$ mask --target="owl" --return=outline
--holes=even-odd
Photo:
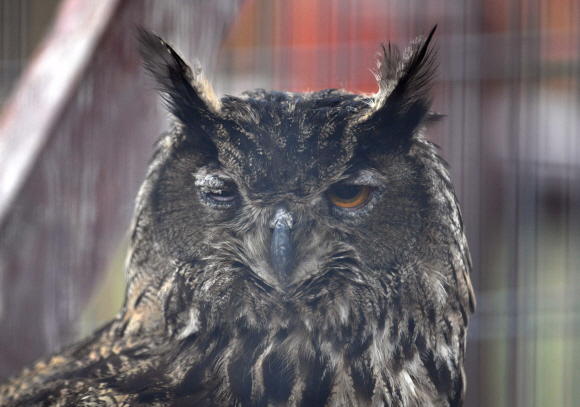
[[[429,89],[434,72],[433,30],[426,39],[419,36],[401,54],[396,47],[382,47],[376,73],[379,93],[362,95],[334,89],[303,93],[258,90],[217,98],[198,66],[191,67],[158,36],[141,29],[138,33],[145,67],[158,83],[174,121],[170,130],[162,136],[136,202],[126,269],[127,283],[125,303],[116,317],[90,337],[41,360],[4,385],[0,391],[0,404],[7,406],[51,405],[102,406],[462,406],[465,388],[464,359],[467,325],[476,304],[469,277],[471,262],[458,203],[445,163],[424,135],[426,127],[439,116],[430,111]]]

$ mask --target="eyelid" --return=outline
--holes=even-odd
[[[360,170],[354,174],[350,177],[343,180],[340,182],[346,185],[356,185],[367,186],[371,187],[376,188],[383,186],[383,184],[375,173],[369,170]]]
[[[194,174],[195,178],[195,186],[199,188],[211,190],[215,191],[224,189],[228,187],[228,184],[234,182],[230,178],[226,176],[222,176],[214,173],[198,173]]]

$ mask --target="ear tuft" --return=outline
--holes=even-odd
[[[374,97],[370,112],[363,126],[379,137],[370,137],[366,144],[386,144],[390,146],[407,147],[418,126],[427,122],[432,118],[428,115],[431,104],[429,93],[431,82],[434,75],[434,49],[429,47],[431,40],[436,28],[436,25],[425,40],[421,36],[411,42],[402,55],[397,48],[390,45],[382,47],[383,51],[377,63],[378,70],[375,74],[379,85],[379,91]]]
[[[408,105],[422,99],[427,100],[430,82],[434,75],[434,48],[428,48],[437,25],[431,31],[426,40],[421,36],[412,41],[406,48],[402,57],[397,47],[393,47],[389,44],[388,49],[383,45],[383,53],[377,62],[378,71],[375,75],[379,85],[379,91],[375,97],[375,110],[379,110],[388,102],[401,102]]]
[[[145,68],[156,80],[160,86],[159,90],[163,93],[169,109],[185,126],[193,125],[199,125],[219,114],[220,104],[211,86],[203,74],[198,62],[193,69],[166,43],[158,36],[138,26],[136,30],[136,36],[139,42],[139,48]]]

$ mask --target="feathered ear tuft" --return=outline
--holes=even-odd
[[[136,36],[139,42],[139,48],[145,68],[160,85],[160,91],[164,93],[164,97],[171,113],[187,127],[202,127],[219,114],[220,104],[211,86],[203,74],[200,65],[196,64],[193,71],[175,51],[158,36],[142,28],[136,27]]]
[[[364,127],[377,137],[368,138],[365,144],[373,148],[385,143],[389,146],[405,147],[410,145],[410,141],[417,127],[426,121],[431,103],[429,92],[431,80],[434,75],[434,50],[428,46],[436,29],[436,25],[425,40],[421,36],[414,40],[406,49],[402,56],[397,48],[390,45],[383,47],[383,52],[378,61],[378,69],[375,75],[379,85],[379,92],[375,95],[370,114],[364,122]]]

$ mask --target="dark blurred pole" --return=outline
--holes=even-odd
[[[130,222],[134,198],[145,173],[155,140],[166,127],[165,112],[158,105],[157,97],[141,68],[135,45],[133,27],[137,24],[150,28],[174,44],[190,59],[195,55],[211,76],[221,41],[238,12],[240,1],[130,0],[68,0],[62,2],[56,20],[4,108],[0,121],[0,379],[41,355],[76,338],[78,320],[95,286],[109,266]]]

